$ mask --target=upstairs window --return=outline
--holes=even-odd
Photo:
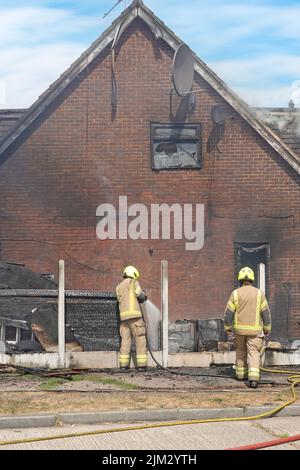
[[[159,123],[151,123],[151,160],[152,169],[159,170],[192,169],[200,169],[202,164],[201,124],[189,124],[169,123],[165,124]]]

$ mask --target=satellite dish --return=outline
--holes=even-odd
[[[193,54],[190,48],[186,45],[182,44],[178,49],[175,54],[173,62],[172,73],[172,78],[174,87],[177,94],[182,97],[189,93],[192,88],[194,76],[194,59]]]

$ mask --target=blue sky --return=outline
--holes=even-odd
[[[145,4],[171,28],[180,37],[238,94],[252,106],[286,106],[291,98],[300,106],[300,0],[209,0],[144,0]],[[38,97],[109,25],[132,0],[125,0],[104,20],[103,15],[114,4],[113,0],[6,0],[0,0],[0,107],[5,108],[29,107]]]

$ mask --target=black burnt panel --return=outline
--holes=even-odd
[[[119,324],[117,302],[103,299],[103,300],[75,301],[71,301],[67,302],[66,315],[67,322],[72,329],[75,336],[86,351],[100,350],[107,351],[118,351],[120,346],[119,329]]]
[[[79,294],[76,298],[66,298],[66,323],[71,329],[75,337],[80,343],[85,351],[118,351],[120,346],[119,329],[119,319],[118,304],[114,296],[100,293],[90,298],[87,292],[83,292],[81,297]],[[57,298],[54,294],[48,297],[42,296],[20,296],[10,294],[10,297],[6,297],[3,291],[0,301],[0,316],[14,319],[27,320],[29,323],[33,309],[42,305],[48,304],[57,306]]]

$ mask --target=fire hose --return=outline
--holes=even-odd
[[[115,428],[86,432],[77,433],[75,432],[66,434],[33,438],[4,441],[0,441],[0,446],[12,445],[45,441],[56,440],[68,438],[106,434],[149,429],[187,425],[210,423],[237,422],[256,420],[271,417],[296,401],[295,387],[300,384],[300,372],[288,377],[288,381],[292,384],[291,387],[292,399],[284,404],[270,411],[256,415],[247,417],[225,418],[221,418],[198,420],[179,421],[171,422],[163,422],[155,424],[151,424],[132,426],[124,428]],[[280,373],[290,373],[290,371],[280,371]],[[263,369],[270,371],[269,369]]]
[[[293,442],[300,440],[300,434],[299,434],[294,436],[283,438],[275,439],[271,441],[268,441],[254,444],[250,445],[233,448],[229,448],[225,450],[255,450],[272,447]]]
[[[0,446],[4,446],[54,440],[64,439],[68,438],[88,436],[123,432],[150,429],[187,425],[215,423],[230,422],[252,421],[274,416],[282,410],[296,402],[296,394],[295,389],[300,383],[300,372],[296,372],[290,376],[291,371],[283,370],[277,370],[261,368],[262,371],[267,372],[286,374],[289,374],[288,381],[291,385],[290,389],[292,395],[291,400],[272,410],[256,415],[247,417],[225,418],[221,418],[197,420],[167,422],[163,422],[154,424],[139,425],[122,428],[117,428],[119,427],[109,429],[77,433],[75,432],[66,434],[33,438],[4,441],[0,441]],[[250,447],[257,450],[262,445],[266,446],[267,443],[259,443]],[[284,442],[281,440],[276,442],[273,440],[271,445],[278,445]],[[293,440],[298,440],[298,436],[294,436],[289,442]],[[261,355],[265,351],[266,347],[261,351]]]

